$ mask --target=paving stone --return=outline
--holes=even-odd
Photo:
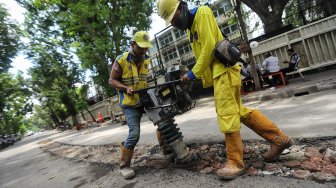
[[[209,165],[209,162],[204,160],[200,160],[197,164],[196,169],[199,170],[203,169]]]
[[[314,157],[318,157],[323,158],[322,154],[319,152],[319,148],[315,147],[310,147],[306,148],[305,152],[305,156],[310,158]]]
[[[210,166],[214,168],[218,169],[222,168],[222,163],[221,163],[218,161],[214,161],[210,163]]]
[[[324,172],[317,172],[312,174],[314,180],[318,181],[319,182],[326,182],[335,181],[336,179],[336,177],[332,174]]]
[[[331,158],[331,156],[336,154],[336,151],[333,150],[329,148],[327,148],[323,153],[323,159],[329,161],[331,161],[330,156]]]
[[[259,161],[254,161],[256,162],[252,162],[251,165],[252,166],[257,169],[262,169],[264,167],[264,163],[263,163]]]
[[[332,155],[329,157],[329,158],[331,162],[336,163],[336,154]]]
[[[265,166],[265,170],[270,171],[274,171],[280,169],[282,169],[280,168],[284,165],[277,163],[279,164],[268,164]]]
[[[209,150],[209,146],[208,145],[205,145],[201,146],[200,150],[205,151],[205,150]]]
[[[323,171],[336,175],[336,164],[328,164],[330,165],[326,165],[324,166],[322,171]]]
[[[308,161],[304,162],[301,164],[301,166],[302,168],[306,170],[308,170],[314,172],[321,171],[321,168],[316,163]]]
[[[311,173],[307,170],[296,170],[298,171],[294,171],[293,176],[294,177],[300,179],[306,180],[310,178],[311,177]]]
[[[247,176],[248,174],[249,176],[258,174],[258,170],[253,167],[250,167],[246,172]]]
[[[206,174],[210,174],[209,173],[213,172],[213,168],[211,167],[207,167],[203,169],[199,172]]]
[[[296,168],[301,166],[301,162],[300,161],[292,160],[294,161],[289,161],[284,163],[285,166],[292,168]]]

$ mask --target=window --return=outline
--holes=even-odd
[[[173,49],[174,50],[169,50],[169,51],[164,53],[164,57],[165,61],[166,62],[170,61],[176,58],[177,58],[177,52]]]
[[[228,1],[224,1],[223,3],[219,4],[217,8],[215,9],[217,10],[213,10],[214,16],[217,17],[224,14],[225,16],[225,12],[232,10],[232,6],[230,2]]]
[[[189,42],[185,43],[179,46],[178,47],[179,54],[182,55],[187,53],[191,51],[191,47],[189,43],[187,43]]]
[[[170,32],[168,33],[159,39],[160,43],[161,43],[162,47],[166,46],[173,41],[173,38],[171,33]]]
[[[229,26],[226,22],[225,24],[223,24],[220,28],[222,32],[224,35],[228,35],[233,32],[238,30],[238,25],[239,24],[235,23]]]
[[[184,35],[185,33],[185,31],[181,30],[176,30],[175,33],[176,40],[177,39]]]
[[[218,11],[217,10],[213,10],[213,13],[215,18],[219,16]]]
[[[232,8],[232,6],[230,2],[226,2],[228,3],[224,5],[224,8],[225,12],[230,11]]]

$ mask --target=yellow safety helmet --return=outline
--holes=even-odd
[[[180,0],[157,0],[157,5],[159,16],[165,20],[166,22],[166,26],[169,25],[180,3]]]

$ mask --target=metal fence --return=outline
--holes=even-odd
[[[329,17],[304,26],[295,29],[277,36],[271,38],[260,42],[258,47],[253,49],[252,50],[254,57],[255,63],[260,63],[264,60],[264,56],[268,53],[278,57],[280,62],[284,61],[289,59],[289,58],[286,52],[287,49],[292,48],[300,55],[301,59],[300,63],[303,71],[313,69],[318,67],[330,65],[336,63],[336,15],[334,15]],[[282,69],[287,65],[280,63]]]

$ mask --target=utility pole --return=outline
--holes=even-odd
[[[247,51],[250,62],[252,75],[254,82],[256,91],[261,89],[259,77],[257,73],[256,65],[254,61],[252,52],[248,44],[248,40],[246,28],[244,23],[241,8],[241,0],[236,0],[235,10],[237,14],[237,18],[242,31],[243,36],[243,40],[247,43],[248,47],[248,51]]]

